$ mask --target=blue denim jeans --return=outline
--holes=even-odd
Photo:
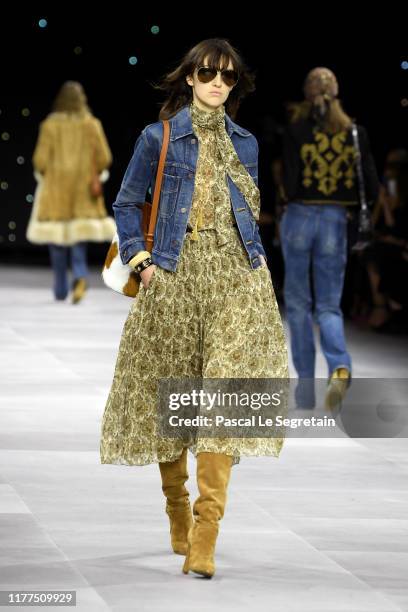
[[[290,330],[292,359],[300,379],[313,379],[315,374],[315,344],[313,330],[313,320],[319,326],[321,347],[327,362],[329,376],[338,367],[347,367],[351,374],[351,359],[346,347],[343,319],[340,303],[342,294],[347,255],[347,221],[345,208],[340,205],[307,205],[290,202],[281,220],[280,231],[285,268],[284,293],[286,316]],[[308,401],[308,383],[304,380],[305,402],[314,404],[314,393],[311,387]],[[314,313],[312,307],[312,298],[310,278],[310,269],[312,273],[314,296]]]
[[[68,264],[70,259],[71,270],[74,281],[80,278],[84,278],[88,276],[87,258],[87,242],[81,242],[69,247],[52,244],[48,244],[51,262],[54,274],[54,294],[56,299],[61,300],[66,298],[69,290],[68,279]]]

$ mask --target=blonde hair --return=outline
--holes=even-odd
[[[323,124],[323,130],[328,133],[335,133],[350,129],[353,122],[352,118],[343,110],[340,100],[337,98],[328,102],[328,111]],[[299,103],[289,103],[287,107],[291,123],[294,123],[301,119],[308,118],[311,114],[313,108],[313,104],[306,100]]]
[[[288,108],[291,122],[295,122],[300,119],[304,119],[311,116],[313,110],[316,106],[325,107],[324,117],[321,127],[326,133],[335,133],[350,129],[354,120],[348,115],[344,110],[340,101],[337,96],[339,91],[338,84],[336,77],[330,69],[323,67],[318,67],[310,71],[307,75],[304,84],[304,88],[305,100],[300,103],[289,103]]]

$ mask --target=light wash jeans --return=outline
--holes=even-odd
[[[70,264],[73,278],[73,282],[80,278],[85,278],[88,276],[87,257],[87,242],[81,242],[70,247],[66,247],[53,244],[49,244],[50,259],[54,274],[54,295],[57,300],[62,300],[66,298],[69,290],[68,277],[68,265],[70,259]]]
[[[346,367],[351,372],[351,358],[346,347],[342,312],[340,307],[347,256],[347,226],[346,209],[340,205],[308,205],[297,203],[289,203],[281,219],[280,232],[285,267],[284,294],[286,316],[290,330],[292,359],[300,380],[296,396],[299,407],[314,407],[315,344],[313,332],[313,320],[319,326],[321,347],[327,362],[329,376],[337,367]],[[314,296],[314,312],[312,312],[312,296],[310,278],[310,268],[312,273]]]

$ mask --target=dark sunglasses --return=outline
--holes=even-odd
[[[231,87],[235,85],[238,81],[239,77],[238,73],[234,70],[230,69],[225,69],[220,71],[214,68],[202,66],[197,69],[197,76],[200,82],[204,83],[208,83],[215,79],[219,71],[221,73],[221,77],[223,81],[227,86]]]

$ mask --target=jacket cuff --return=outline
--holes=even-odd
[[[126,242],[122,245],[120,245],[120,253],[121,259],[123,264],[128,264],[131,259],[139,252],[145,250],[145,244],[144,240],[140,239],[133,239]]]

